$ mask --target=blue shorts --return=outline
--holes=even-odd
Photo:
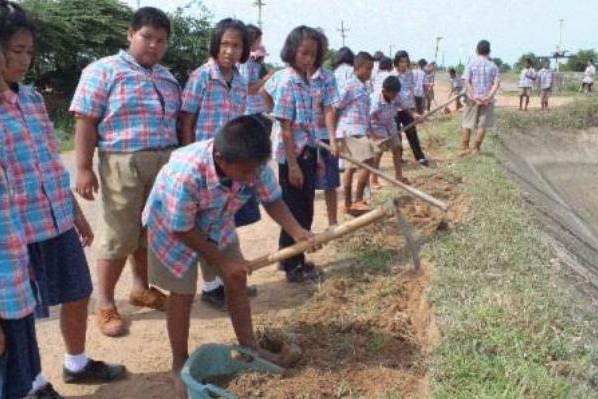
[[[316,181],[316,190],[331,190],[340,187],[340,181],[339,158],[332,155],[330,152],[323,148],[318,148],[320,161],[324,163],[324,172],[322,175],[318,173]],[[321,140],[328,145],[329,140]]]
[[[6,348],[4,354],[0,356],[0,399],[20,399],[28,395],[32,388],[32,382],[41,371],[41,364],[35,329],[35,320],[33,314],[24,318],[15,320],[0,320],[0,325],[5,336],[6,344]]]
[[[31,267],[33,271],[34,287],[37,291],[38,303],[36,309],[36,316],[40,318],[49,317],[49,307],[60,304],[76,301],[90,296],[92,292],[92,283],[87,261],[77,233],[74,228],[53,238],[43,241],[29,244],[28,249]]]

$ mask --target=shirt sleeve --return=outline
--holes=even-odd
[[[260,171],[255,185],[258,197],[261,202],[265,204],[271,203],[276,201],[282,199],[282,191],[277,181],[274,173],[269,166],[263,166]]]
[[[165,176],[164,186],[162,186],[163,192],[163,208],[164,214],[163,221],[165,226],[170,230],[174,232],[186,232],[194,227],[197,214],[197,208],[199,193],[198,187],[194,180],[190,177],[183,176],[179,174]]]
[[[93,118],[102,118],[105,112],[107,107],[111,83],[111,71],[100,63],[94,63],[84,69],[77,87],[69,110],[74,113]]]
[[[337,86],[336,79],[333,74],[332,76],[331,74],[330,79],[325,87],[323,98],[323,106],[327,106],[335,104],[339,100],[339,95]]]
[[[203,73],[201,68],[194,71],[189,78],[181,95],[181,111],[193,114],[197,113],[201,107],[203,95],[209,80],[209,73]]]
[[[347,82],[340,91],[338,99],[338,101],[334,104],[337,109],[341,110],[347,107],[347,106],[351,101],[353,97],[354,86],[350,83]]]

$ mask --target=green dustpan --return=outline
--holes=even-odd
[[[205,399],[216,398],[237,399],[237,396],[224,389],[207,382],[211,380],[231,378],[239,374],[247,372],[255,372],[275,374],[282,374],[284,369],[259,357],[253,352],[243,347],[218,344],[205,344],[194,351],[186,362],[181,372],[182,381],[187,385],[189,399]],[[244,360],[239,360],[234,357],[235,352],[244,355]]]

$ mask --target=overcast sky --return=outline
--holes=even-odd
[[[598,0],[468,0],[368,0],[262,0],[267,4],[263,9],[264,42],[270,55],[269,62],[280,63],[279,53],[286,36],[293,27],[301,24],[324,28],[333,49],[343,45],[340,33],[341,19],[348,30],[346,44],[355,51],[374,51],[381,50],[387,53],[401,49],[408,50],[412,58],[434,60],[436,37],[441,36],[438,62],[447,65],[457,64],[459,60],[465,62],[472,56],[477,41],[483,38],[490,40],[492,47],[492,55],[512,63],[524,52],[532,51],[537,55],[545,55],[555,50],[559,42],[559,20],[564,19],[562,34],[563,48],[573,51],[580,49],[597,48],[596,24],[598,20]],[[214,23],[223,18],[232,16],[249,23],[257,23],[258,9],[252,5],[255,0],[205,0],[200,2],[212,12]],[[170,11],[179,6],[189,4],[189,0],[139,0],[142,6],[154,6]],[[192,14],[198,12],[198,7],[192,6],[186,10]],[[137,0],[126,0],[131,6],[137,7]]]

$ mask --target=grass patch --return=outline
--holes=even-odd
[[[542,242],[538,228],[529,213],[519,189],[506,176],[497,160],[498,146],[496,138],[490,136],[484,145],[485,155],[458,160],[449,167],[450,174],[462,178],[466,206],[472,210],[471,220],[448,234],[435,236],[424,252],[438,266],[432,285],[431,300],[434,304],[443,338],[436,352],[433,367],[434,385],[433,398],[598,398],[598,319],[591,303],[572,287],[551,263],[550,249]],[[545,126],[559,128],[598,126],[598,102],[587,101],[558,109],[549,114],[531,113],[524,116],[518,112],[500,111],[498,121],[499,131]],[[456,152],[458,119],[437,125],[434,130],[443,137],[452,137],[452,145],[444,151]]]

